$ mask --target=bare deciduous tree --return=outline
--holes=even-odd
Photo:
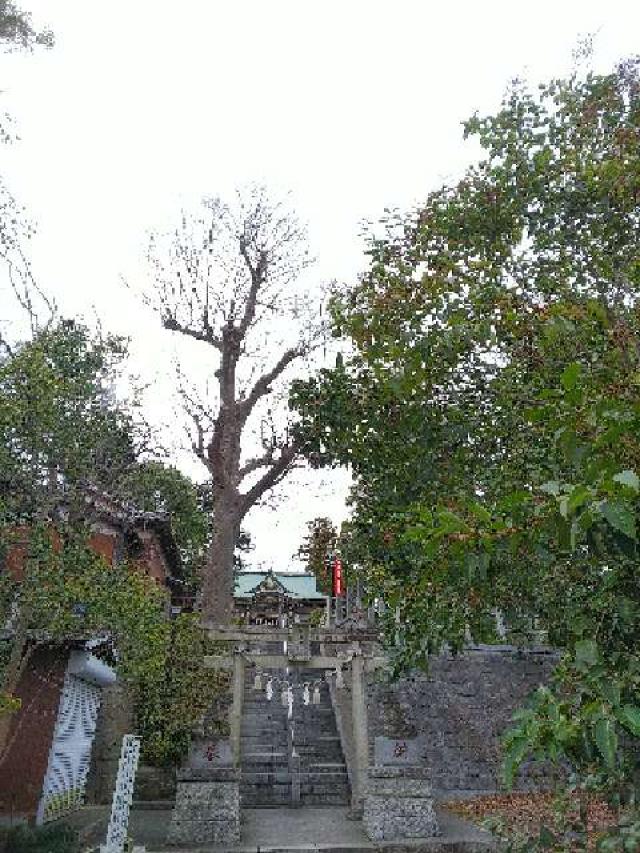
[[[180,384],[183,403],[192,423],[191,440],[193,450],[210,473],[214,508],[212,540],[202,586],[202,606],[204,619],[224,623],[231,616],[234,554],[245,515],[285,478],[297,461],[299,448],[286,427],[277,423],[279,381],[292,363],[308,354],[318,339],[319,325],[310,321],[309,301],[297,286],[300,275],[309,263],[305,232],[285,206],[271,202],[263,189],[253,189],[231,207],[218,199],[206,200],[199,215],[183,215],[178,228],[170,234],[152,236],[149,254],[155,282],[147,301],[159,312],[165,328],[206,345],[214,356],[212,376],[215,393],[213,403],[191,388],[183,372]],[[253,434],[257,452],[246,456]]]

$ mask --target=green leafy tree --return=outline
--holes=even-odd
[[[11,713],[20,707],[14,696],[16,687],[34,651],[43,644],[67,644],[72,641],[82,641],[101,634],[108,634],[117,650],[119,675],[130,685],[134,695],[140,696],[138,686],[165,664],[166,594],[152,580],[126,565],[110,566],[86,546],[86,533],[67,525],[54,529],[48,523],[31,529],[25,555],[23,577],[17,583],[7,571],[0,572],[0,598],[4,603],[3,622],[12,617],[14,635],[1,669],[4,713],[0,713],[0,762],[8,754]],[[2,532],[5,545],[16,541],[14,535],[6,529]]]
[[[48,518],[61,500],[73,511],[81,512],[87,484],[112,493],[139,455],[149,447],[149,433],[135,414],[135,408],[117,404],[113,397],[115,375],[126,354],[124,342],[115,337],[93,338],[85,327],[70,321],[62,321],[51,328],[42,330],[31,340],[0,357],[0,521],[13,524],[22,520]]]
[[[168,513],[171,518],[172,529],[180,552],[185,579],[192,586],[197,583],[204,559],[209,538],[209,519],[203,508],[199,489],[193,482],[174,467],[155,460],[149,460],[129,467],[119,479],[117,489],[120,496],[133,504],[137,510]]]
[[[369,246],[370,266],[357,286],[337,293],[332,306],[335,333],[348,339],[353,354],[310,382],[295,384],[292,401],[301,414],[300,433],[312,463],[350,465],[354,473],[353,518],[344,552],[366,572],[368,589],[401,613],[401,626],[388,625],[399,665],[416,665],[446,642],[460,649],[469,631],[478,641],[495,637],[497,609],[523,637],[534,625],[568,651],[556,683],[522,723],[509,748],[509,775],[530,751],[569,760],[581,779],[629,792],[637,759],[628,739],[638,735],[639,691],[636,640],[640,627],[637,566],[639,313],[640,261],[640,86],[636,59],[605,75],[575,74],[532,90],[514,83],[497,115],[471,118],[464,131],[479,140],[485,154],[457,183],[432,192],[421,207],[407,215],[389,214]],[[551,713],[558,727],[542,725]]]
[[[191,731],[216,688],[223,684],[214,672],[203,671],[200,637],[190,616],[168,621],[166,593],[130,566],[110,566],[87,547],[93,495],[103,492],[140,510],[170,513],[174,532],[188,578],[193,577],[204,554],[208,533],[208,520],[198,488],[175,469],[153,460],[139,461],[153,445],[134,403],[130,407],[116,400],[112,390],[127,349],[119,338],[94,336],[80,324],[64,321],[39,331],[34,338],[3,353],[0,366],[0,562],[19,546],[25,549],[23,578],[16,582],[8,571],[0,571],[0,618],[12,620],[13,642],[3,644],[0,732],[0,755],[6,752],[10,715],[18,706],[14,696],[21,675],[34,652],[41,644],[64,644],[106,633],[117,651],[117,667],[133,699],[138,727],[145,740],[145,756],[157,763],[172,763],[184,754]]]
[[[154,648],[154,632],[165,615],[165,602],[150,585],[124,567],[111,570],[85,547],[88,524],[91,520],[91,504],[86,502],[96,491],[114,492],[121,478],[143,450],[148,434],[138,426],[133,410],[117,404],[111,392],[115,372],[125,355],[122,341],[115,338],[93,338],[85,328],[72,322],[61,322],[36,334],[33,340],[12,347],[0,357],[0,599],[3,624],[11,617],[13,642],[2,644],[6,650],[0,692],[5,711],[16,710],[14,694],[22,673],[38,643],[75,640],[108,629],[117,645],[128,678],[136,679],[137,655]],[[19,584],[14,583],[6,565],[2,565],[18,546],[25,551],[25,572]],[[0,753],[5,749],[10,715],[0,717]],[[78,618],[86,609],[88,616]]]
[[[338,530],[328,517],[318,517],[307,522],[307,533],[296,555],[305,563],[308,571],[314,574],[317,580],[319,588],[324,594],[332,595],[332,578],[329,563],[330,557],[336,550],[338,539]]]
[[[143,754],[146,761],[156,766],[174,766],[180,763],[188,751],[194,731],[205,723],[206,734],[213,737],[226,733],[226,708],[221,709],[222,713],[212,716],[211,712],[220,698],[226,694],[228,685],[228,673],[208,668],[204,664],[205,655],[219,651],[209,642],[200,626],[198,614],[182,614],[174,620],[163,624],[163,658],[157,657],[158,667],[147,667],[145,675],[138,683],[138,730],[142,736]]]

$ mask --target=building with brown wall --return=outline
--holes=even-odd
[[[115,681],[115,672],[91,653],[90,643],[77,642],[64,645],[41,645],[34,651],[15,691],[21,702],[20,710],[13,715],[6,750],[0,761],[0,815],[6,819],[27,819],[42,822],[61,815],[82,803],[101,698],[102,689]],[[179,553],[171,529],[170,519],[166,514],[140,512],[120,506],[107,496],[95,495],[89,507],[90,548],[105,558],[105,568],[125,560],[137,566],[139,570],[170,590],[181,574]],[[8,571],[18,583],[23,577],[29,531],[19,529],[0,570]],[[11,627],[7,626],[0,634],[0,641],[11,642]],[[52,528],[54,547],[57,537]]]

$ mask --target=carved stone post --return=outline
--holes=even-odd
[[[367,772],[369,763],[368,748],[368,729],[367,722],[366,689],[364,673],[364,660],[361,654],[356,654],[352,659],[352,722],[355,753],[355,766],[352,781],[352,809],[354,813],[361,813],[363,808],[363,801],[366,791]]]
[[[230,741],[234,765],[239,766],[241,757],[240,753],[241,731],[241,725],[243,709],[244,688],[245,676],[245,659],[242,652],[238,652],[234,655],[233,678],[233,698],[230,717]]]

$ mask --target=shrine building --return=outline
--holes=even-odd
[[[271,570],[259,572],[251,571],[237,573],[235,582],[234,603],[237,621],[245,625],[260,625],[276,627],[284,627],[299,622],[319,622],[324,616],[330,599],[317,589],[316,578],[312,573],[276,572]]]

